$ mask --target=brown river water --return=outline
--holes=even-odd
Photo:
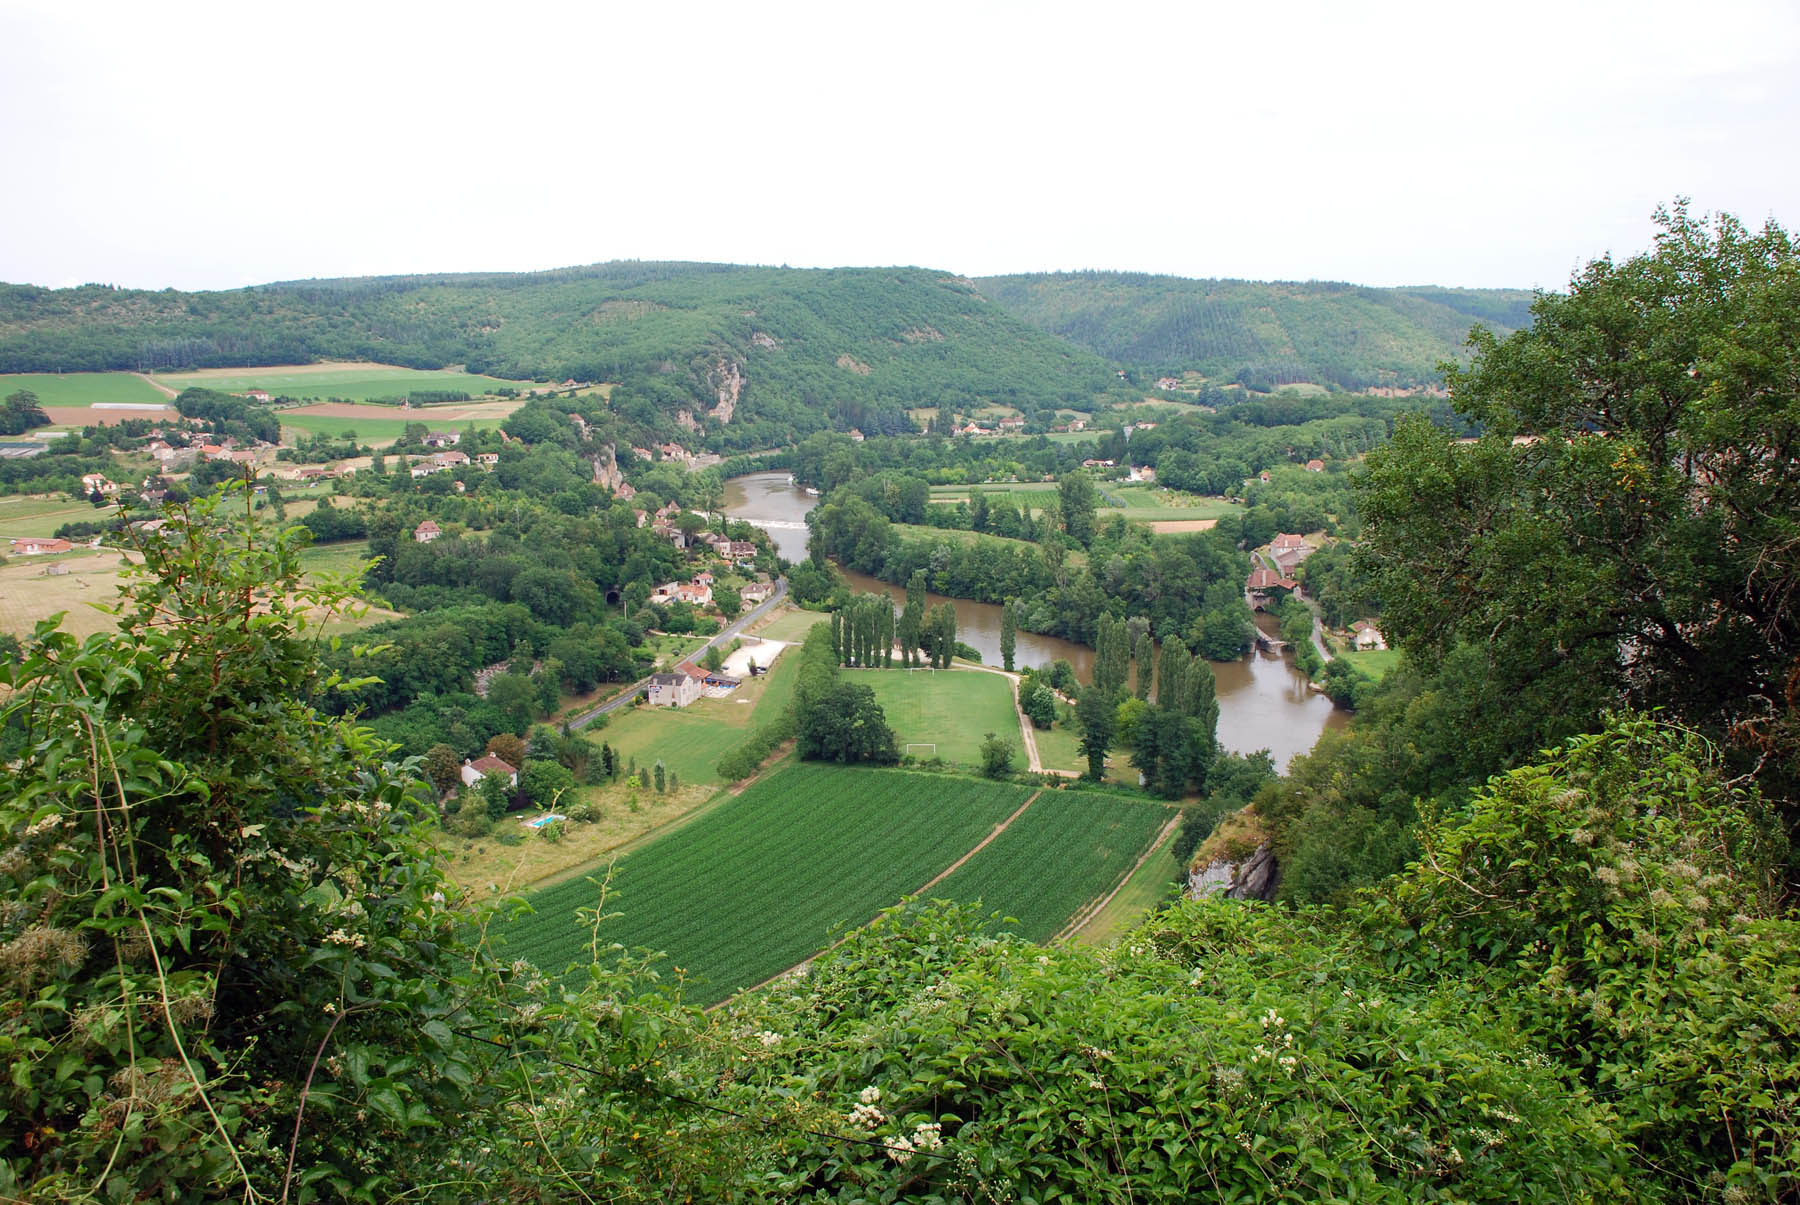
[[[1235,662],[1209,662],[1217,678],[1220,707],[1218,738],[1226,750],[1243,753],[1268,748],[1279,770],[1285,770],[1292,757],[1310,750],[1324,729],[1340,727],[1348,720],[1324,695],[1312,691],[1305,676],[1293,667],[1291,655],[1254,652]],[[803,518],[819,499],[790,484],[789,474],[774,471],[734,478],[726,482],[725,509],[732,517],[744,519],[768,532],[782,557],[796,562],[805,558],[808,532]],[[957,638],[980,652],[984,664],[1000,665],[1000,606],[927,594],[930,606],[949,601],[957,612]],[[1022,666],[1046,665],[1058,658],[1069,660],[1083,681],[1091,674],[1094,651],[1088,646],[1020,630],[1016,636],[1015,663]],[[883,591],[903,603],[904,589],[846,569],[845,574],[855,591]],[[1258,622],[1274,633],[1274,620],[1258,615]]]

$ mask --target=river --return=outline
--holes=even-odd
[[[1294,755],[1310,751],[1323,729],[1341,727],[1348,719],[1325,696],[1311,690],[1305,675],[1294,667],[1291,655],[1254,652],[1235,662],[1209,662],[1217,678],[1220,707],[1218,737],[1223,748],[1240,754],[1268,748],[1278,769],[1284,771]],[[805,559],[808,530],[803,518],[819,499],[792,485],[786,472],[772,472],[733,478],[725,483],[725,512],[767,530],[780,555],[791,562]],[[1000,606],[927,594],[930,606],[948,602],[957,610],[957,638],[977,650],[985,664],[999,665]],[[1016,635],[1015,664],[1044,666],[1059,658],[1070,660],[1081,680],[1090,676],[1094,654],[1091,647],[1021,630]],[[845,575],[856,591],[882,591],[904,603],[904,589],[846,569]],[[1259,616],[1271,634],[1275,634],[1274,620]]]

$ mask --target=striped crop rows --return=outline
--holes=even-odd
[[[1047,791],[986,848],[928,893],[932,897],[968,902],[981,901],[983,908],[1017,920],[1006,928],[1029,940],[1044,941],[1056,934],[1082,906],[1111,890],[1125,875],[1172,815],[1164,805],[1098,793],[1067,790]]]
[[[799,962],[924,884],[975,845],[1030,795],[1025,787],[921,774],[801,763],[758,783],[743,794],[619,862],[605,911],[623,913],[600,929],[600,944],[661,950],[691,977],[690,1000],[709,1004]],[[504,954],[528,959],[553,975],[586,957],[591,933],[576,921],[576,909],[599,903],[593,884],[579,880],[550,887],[529,898],[534,914],[506,927]]]

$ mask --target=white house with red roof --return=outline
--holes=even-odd
[[[460,773],[462,780],[469,787],[476,787],[482,779],[490,775],[500,775],[505,777],[511,786],[517,786],[517,769],[493,754],[488,754],[471,762],[466,759]]]
[[[413,535],[416,542],[423,544],[432,542],[442,534],[438,525],[430,518],[420,523],[415,529]]]

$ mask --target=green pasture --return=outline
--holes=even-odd
[[[754,631],[754,635],[769,639],[796,642],[803,641],[812,626],[822,622],[829,623],[829,613],[795,609],[790,609],[779,614]]]
[[[65,496],[46,498],[16,497],[0,497],[0,540],[28,537],[50,537],[62,525],[73,522],[100,522],[112,518],[117,512],[111,505],[97,508],[85,501],[75,501]],[[0,545],[0,555],[6,555],[7,548]]]
[[[192,385],[230,393],[259,389],[276,396],[324,400],[334,398],[352,401],[393,398],[418,390],[456,391],[479,397],[505,386],[523,391],[532,387],[532,382],[509,381],[481,375],[453,371],[420,370],[386,366],[351,365],[338,369],[314,370],[304,366],[274,366],[221,375],[212,371],[181,374],[155,374],[154,380],[178,392]]]
[[[301,566],[303,574],[307,576],[323,572],[341,576],[356,572],[369,558],[369,542],[365,539],[343,541],[310,546],[301,553]],[[290,501],[288,508],[291,517],[295,507]]]
[[[929,893],[933,897],[975,903],[1013,919],[1002,926],[1032,942],[1045,942],[1057,934],[1083,907],[1112,890],[1129,871],[1170,818],[1172,809],[1157,803],[1072,788],[1045,791],[992,842]]]
[[[949,763],[972,766],[980,765],[980,745],[990,731],[1013,743],[1018,767],[1025,765],[1010,681],[1001,675],[971,670],[908,670],[895,668],[882,670],[844,670],[846,680],[872,688],[905,755],[908,743],[935,742],[936,756]],[[922,759],[932,756],[928,750],[911,751]]]
[[[1399,649],[1356,651],[1340,653],[1349,665],[1376,681],[1382,680],[1385,676],[1399,665],[1403,654]]]
[[[171,400],[149,382],[131,373],[115,372],[58,374],[0,374],[0,399],[22,389],[34,392],[44,407],[85,407],[95,403],[166,404]],[[153,412],[144,412],[141,417],[157,417]]]
[[[600,943],[665,951],[664,976],[685,975],[689,1002],[711,1004],[795,965],[924,885],[974,846],[1031,794],[1027,787],[971,779],[800,762],[780,771],[618,862],[604,903],[611,917],[598,930]],[[592,872],[528,896],[534,914],[499,929],[507,957],[524,957],[554,975],[586,959],[591,933],[576,914],[601,902]]]

